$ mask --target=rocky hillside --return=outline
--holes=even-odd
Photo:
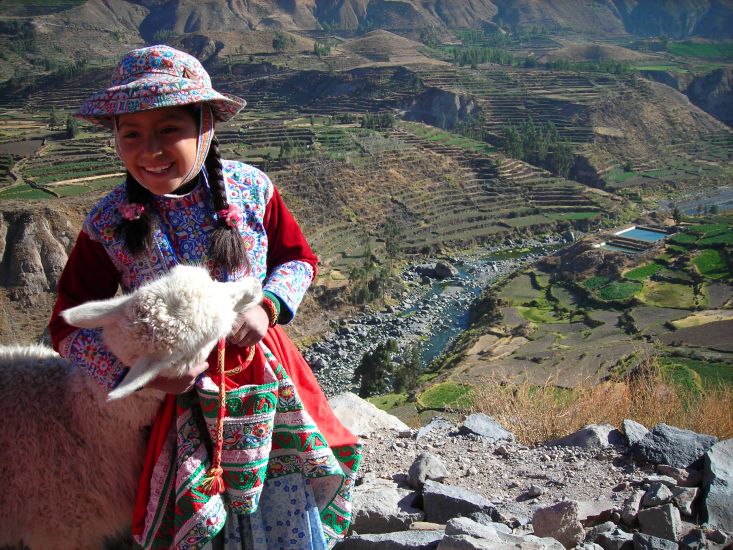
[[[416,431],[352,394],[342,394],[331,399],[336,414],[364,441],[364,458],[354,495],[354,514],[352,535],[337,547],[343,550],[437,549],[441,550],[518,548],[523,549],[673,549],[733,548],[733,440],[718,441],[713,437],[661,424],[650,430],[631,420],[623,421],[623,433],[610,425],[592,425],[566,437],[531,448],[518,443],[513,434],[484,414],[472,414],[458,424],[438,417]]]
[[[30,343],[36,341],[46,324],[54,302],[57,282],[77,235],[85,208],[76,201],[64,201],[62,208],[37,204],[33,205],[4,201],[0,205],[0,344]]]

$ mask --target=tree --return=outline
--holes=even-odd
[[[417,388],[418,384],[418,379],[419,373],[422,368],[422,362],[420,350],[418,345],[414,345],[405,353],[403,363],[397,368],[394,375],[393,388],[394,393],[404,393],[413,394]]]
[[[682,220],[682,213],[679,207],[675,206],[673,209],[672,216],[676,224],[679,224]]]
[[[396,350],[396,342],[390,339],[385,342],[379,343],[375,349],[371,352],[367,352],[363,355],[360,363],[354,371],[354,380],[360,382],[359,396],[363,398],[386,393],[391,389],[391,378],[393,374],[394,366],[392,359],[392,355]]]
[[[72,139],[76,137],[78,133],[78,124],[75,118],[68,114],[66,121],[66,138]]]
[[[562,177],[567,178],[574,163],[574,153],[571,145],[566,141],[559,141],[556,145],[552,155],[552,171]]]
[[[52,106],[51,109],[49,116],[49,125],[50,127],[54,127],[58,125],[59,123],[58,116],[56,111],[55,106]]]
[[[291,36],[282,32],[277,31],[273,39],[272,44],[273,49],[277,52],[281,52],[295,45],[295,39]]]

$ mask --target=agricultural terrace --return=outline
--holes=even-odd
[[[485,293],[494,297],[476,302],[499,313],[499,320],[487,326],[476,324],[463,334],[446,354],[431,365],[431,381],[446,387],[476,385],[504,380],[524,381],[532,385],[547,385],[582,386],[612,377],[623,377],[643,358],[656,356],[666,376],[681,387],[698,391],[733,382],[733,340],[720,337],[733,331],[733,251],[729,238],[733,230],[733,216],[700,217],[672,238],[683,246],[663,245],[646,254],[626,257],[617,273],[572,270],[567,273],[555,268],[553,262],[542,262],[531,269],[513,274]],[[488,310],[483,311],[474,318],[488,318]],[[429,401],[434,401],[432,392],[423,396]]]

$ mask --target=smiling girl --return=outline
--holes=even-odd
[[[59,282],[57,303],[49,326],[54,348],[105,386],[113,389],[124,377],[128,369],[105,346],[98,330],[72,328],[63,321],[59,312],[76,305],[130,291],[158,277],[180,263],[205,265],[214,279],[229,282],[250,274],[261,279],[265,296],[261,305],[240,313],[228,337],[204,363],[181,378],[157,378],[147,385],[166,394],[154,423],[132,518],[134,540],[142,548],[328,548],[344,535],[350,522],[350,492],[360,458],[356,438],[336,419],[307,364],[279,325],[290,322],[315,274],[317,259],[267,175],[248,164],[221,159],[214,124],[228,120],[246,105],[242,99],[215,91],[203,66],[190,55],[166,46],[153,46],[128,52],[117,65],[110,88],[91,95],[83,104],[78,116],[113,131],[116,150],[127,170],[127,180],[99,201],[88,215]]]

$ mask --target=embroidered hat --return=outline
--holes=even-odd
[[[236,96],[219,93],[212,88],[210,77],[199,61],[193,56],[165,45],[156,45],[133,50],[124,56],[116,67],[112,77],[111,87],[93,94],[85,100],[76,116],[111,129],[114,115],[133,113],[163,107],[181,106],[204,102],[209,104],[216,119],[220,121],[229,120],[246,105],[246,101]]]

